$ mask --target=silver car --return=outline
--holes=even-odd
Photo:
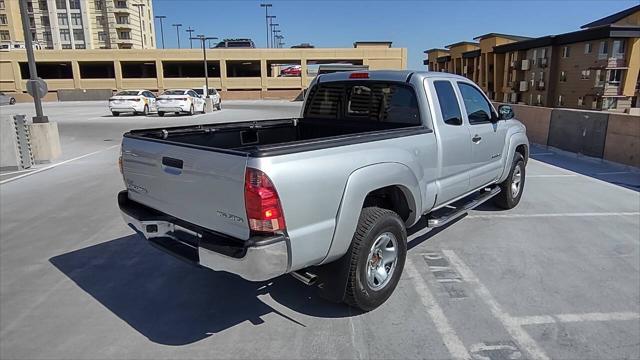
[[[0,92],[0,105],[13,105],[16,103],[16,99],[14,97],[3,92]]]

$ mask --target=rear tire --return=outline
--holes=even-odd
[[[522,196],[524,190],[526,169],[525,167],[524,158],[520,153],[515,153],[511,168],[508,176],[503,182],[499,184],[501,191],[495,198],[495,204],[504,209],[511,209],[518,205]]]
[[[119,116],[119,113],[117,112],[113,112],[112,110],[112,116],[117,117]]]
[[[194,106],[195,105],[191,104],[189,112],[189,115],[192,116],[195,114],[194,107]]]
[[[16,99],[14,98],[10,98],[9,103],[10,105],[14,105],[16,103]]]
[[[158,111],[158,116],[160,117],[164,117],[165,113],[161,111]]]
[[[148,116],[149,114],[149,109],[148,105],[145,105],[142,113],[144,116]]]
[[[407,248],[407,237],[404,223],[396,213],[390,210],[374,207],[367,207],[362,210],[359,218],[358,225],[347,254],[350,258],[350,265],[345,300],[346,304],[368,311],[375,309],[388,299],[398,284],[405,263]]]
[[[217,111],[218,110],[221,110],[221,100],[216,106]]]

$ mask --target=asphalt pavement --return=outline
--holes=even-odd
[[[0,174],[0,358],[5,359],[162,359],[177,358],[292,359],[311,358],[522,359],[639,359],[640,351],[640,172],[633,168],[583,158],[541,147],[532,147],[523,199],[517,208],[502,212],[487,204],[445,228],[415,234],[410,238],[408,259],[401,282],[392,297],[381,307],[368,313],[324,301],[310,288],[288,276],[261,283],[247,282],[236,276],[193,267],[161,252],[136,237],[120,218],[115,195],[124,187],[116,164],[121,133],[133,128],[293,117],[299,114],[301,104],[281,101],[224,102],[222,111],[193,116],[110,116],[104,102],[76,103],[45,103],[45,112],[60,125],[63,158],[25,172]],[[20,104],[0,111],[33,112],[29,104]]]

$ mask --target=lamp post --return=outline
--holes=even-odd
[[[137,7],[138,10],[139,22],[140,35],[141,47],[142,48],[144,49],[144,38],[142,26],[142,8],[146,5],[144,4],[140,3],[131,4],[136,7]]]
[[[276,47],[275,40],[275,34],[276,36],[275,28],[280,25],[277,23],[272,23],[271,26],[271,30],[272,42],[271,44],[274,49]]]
[[[279,34],[281,31],[282,30],[276,29],[272,30],[274,31],[274,39],[278,37],[279,36],[281,35]],[[274,47],[278,47],[277,44],[278,46],[277,42],[275,45],[274,43]],[[274,41],[275,43],[275,40]]]
[[[268,31],[268,38],[270,39],[270,43],[268,43],[268,47],[272,47],[273,42],[271,37],[272,33],[271,31],[272,29],[272,23],[274,18],[275,20],[276,16],[272,15],[269,16],[267,16],[269,22]]]
[[[179,29],[182,25],[183,24],[172,24],[172,26],[176,27],[176,31],[177,41],[178,48],[181,48],[180,44],[180,40]]]
[[[190,46],[191,50],[193,48],[192,43],[192,39],[193,35],[192,34],[195,30],[190,27],[192,26],[189,26],[187,30],[184,30],[189,33]]]
[[[212,100],[209,95],[208,74],[208,70],[206,52],[206,48],[205,44],[207,40],[217,40],[217,37],[207,37],[201,34],[195,37],[189,38],[192,39],[201,41],[201,45],[203,52],[204,69],[205,81],[205,96],[206,112],[211,112],[213,109],[213,105]]]
[[[261,3],[260,6],[265,8],[265,13],[266,33],[266,47],[269,47],[269,21],[268,8],[273,6],[269,3]]]
[[[160,20],[161,36],[162,46],[164,50],[165,46],[163,29],[163,19],[164,19],[167,17],[163,15],[158,15],[154,17]]]
[[[34,82],[38,80],[37,71],[34,53],[30,26],[30,22],[27,9],[27,0],[20,0],[19,2],[22,24],[24,35],[30,78],[29,82]],[[41,98],[37,93],[32,95],[34,100],[36,115],[33,119],[34,123],[48,123],[48,117],[44,116],[42,108]]]

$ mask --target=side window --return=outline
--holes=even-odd
[[[473,86],[469,84],[459,82],[458,86],[462,96],[467,113],[469,122],[472,125],[491,121],[492,113],[491,107],[481,92]]]
[[[441,111],[444,122],[449,125],[455,125],[457,126],[462,125],[462,118],[458,101],[450,81],[434,81],[434,85],[440,106]]]
[[[198,95],[193,91],[188,91],[187,94],[193,97],[198,97]]]

